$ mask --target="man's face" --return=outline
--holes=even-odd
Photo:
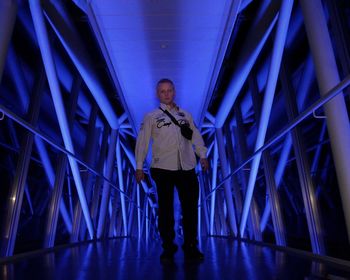
[[[165,82],[159,84],[157,90],[157,95],[161,103],[168,105],[171,105],[173,102],[175,96],[175,92],[174,88],[172,84],[167,82]]]

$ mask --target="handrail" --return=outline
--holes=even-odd
[[[127,199],[129,203],[133,204],[136,208],[140,209],[141,213],[145,212],[141,209],[134,200],[128,196],[126,192],[121,190],[120,188],[109,179],[102,174],[95,170],[95,169],[72,153],[60,145],[56,143],[47,136],[46,136],[40,131],[32,125],[1,104],[0,105],[0,112],[16,122],[25,128],[29,131],[38,136],[52,146],[61,152],[67,155],[72,157],[79,163],[95,175],[100,177],[104,180],[107,181],[110,186],[118,191],[124,195]],[[151,221],[150,217],[146,217],[147,219]],[[149,194],[145,193],[148,199]],[[154,223],[151,223],[151,226],[154,227]]]
[[[266,142],[266,144],[261,147],[257,150],[247,159],[234,169],[230,174],[223,178],[221,182],[212,190],[208,193],[204,200],[207,200],[212,194],[214,192],[223,185],[225,181],[235,174],[241,169],[248,163],[253,160],[256,155],[262,152],[268,148],[276,142],[294,128],[302,121],[316,110],[339,94],[344,89],[350,85],[350,75],[348,75],[340,82],[323,96],[311,105],[304,111],[300,114],[292,121],[279,133]],[[197,206],[200,207],[201,205]]]
[[[131,201],[127,194],[123,191],[115,184],[113,182],[97,171],[87,163],[80,159],[74,154],[69,151],[60,145],[56,143],[47,136],[46,137],[43,133],[28,122],[23,119],[4,106],[4,105],[0,104],[0,112],[1,112],[5,115],[19,124],[35,135],[38,136],[52,146],[61,152],[66,154],[67,155],[72,157],[79,163],[90,171],[95,175],[102,178],[103,179],[108,182],[111,186],[112,187],[122,193]]]
[[[115,184],[88,164],[69,151],[63,147],[56,143],[47,136],[46,136],[40,131],[32,125],[20,117],[4,106],[4,105],[0,104],[0,112],[16,122],[25,128],[29,131],[38,136],[42,139],[61,152],[73,157],[75,160],[94,174],[100,177],[104,180],[108,182],[110,186],[118,191],[124,195],[127,199],[129,203],[133,204],[136,208],[140,209],[141,213],[144,212],[142,208],[138,206],[136,202],[131,198]],[[152,227],[156,226],[152,222]],[[145,193],[148,198],[149,194]],[[147,218],[148,220],[152,220],[148,217]]]

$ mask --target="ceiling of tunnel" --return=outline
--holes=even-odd
[[[240,1],[231,1],[227,0],[213,1],[209,0],[201,1],[197,0],[189,1],[108,1],[91,1],[91,8],[104,41],[115,72],[120,84],[120,89],[133,120],[138,127],[145,112],[149,111],[158,105],[155,95],[155,83],[162,78],[169,78],[174,81],[176,88],[176,102],[181,106],[191,111],[196,121],[200,121],[201,113],[206,110],[207,102],[211,95],[231,33],[233,28]]]

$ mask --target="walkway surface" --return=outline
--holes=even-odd
[[[185,261],[181,249],[177,252],[173,263],[161,263],[159,259],[161,248],[159,242],[153,241],[149,243],[141,242],[136,239],[113,239],[101,242],[87,243],[58,249],[54,251],[20,257],[9,262],[0,261],[0,279],[137,279],[253,279],[350,279],[350,268],[337,266],[312,260],[306,257],[273,250],[271,248],[224,238],[207,238],[200,243],[200,247],[205,255],[205,260],[201,262]]]

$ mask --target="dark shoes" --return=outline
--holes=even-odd
[[[186,260],[194,260],[199,261],[204,260],[204,254],[201,252],[199,250],[196,245],[190,244],[192,245],[185,246],[185,245],[182,247],[184,252],[184,256]]]
[[[204,254],[201,252],[199,250],[195,244],[191,244],[189,245],[183,245],[182,247],[184,254],[184,256],[185,260],[192,261],[200,261],[204,260]],[[174,244],[173,244],[169,246],[163,246],[163,251],[161,255],[160,256],[160,260],[163,262],[172,262],[174,258],[174,255],[177,251],[178,247]]]
[[[169,262],[173,261],[174,254],[176,253],[178,248],[177,245],[173,244],[169,246],[163,246],[163,251],[161,255],[160,256],[160,260],[162,261]]]

